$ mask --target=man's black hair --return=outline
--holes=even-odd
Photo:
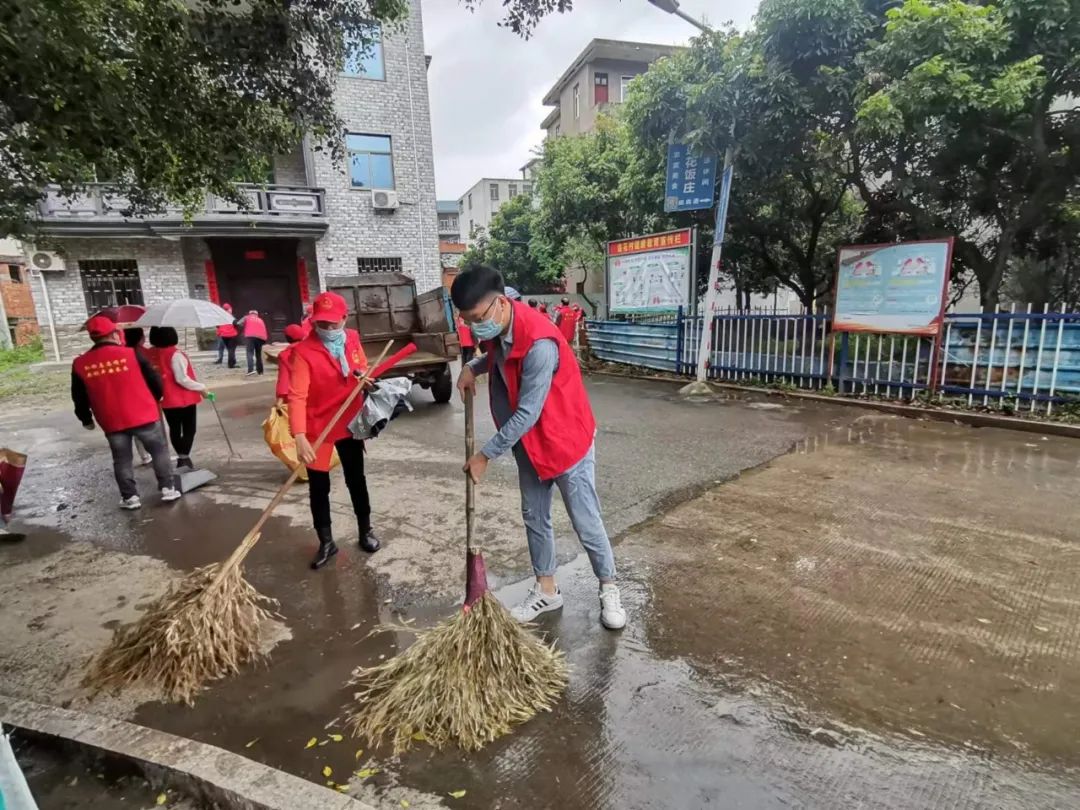
[[[496,270],[490,266],[481,264],[471,267],[458,275],[453,282],[451,289],[451,296],[454,306],[459,310],[470,310],[477,306],[485,297],[494,292],[500,295],[504,294],[505,286],[502,275]]]
[[[178,345],[178,335],[176,329],[172,327],[161,326],[150,328],[149,341],[152,346],[158,348],[166,348]]]
[[[135,348],[139,346],[143,343],[144,331],[141,327],[130,327],[123,330],[124,345],[129,348]]]
[[[529,299],[528,302],[528,306],[532,308],[537,308],[538,306],[538,301],[535,299]]]

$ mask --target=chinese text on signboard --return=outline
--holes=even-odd
[[[670,144],[668,148],[665,194],[665,211],[670,212],[695,210],[712,207],[714,200],[714,191],[717,167],[716,155],[694,153],[686,144]]]
[[[607,285],[610,313],[619,314],[671,311],[690,303],[692,234],[690,229],[675,231],[609,242],[607,253]]]
[[[845,247],[839,251],[834,330],[937,335],[940,331],[948,283],[952,249],[952,238],[942,240]]]

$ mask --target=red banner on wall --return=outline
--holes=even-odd
[[[215,267],[212,260],[205,260],[204,266],[207,282],[207,289],[210,301],[216,304],[220,304],[220,296]]]
[[[613,256],[640,253],[687,246],[692,243],[692,229],[687,229],[612,241],[607,243],[607,252],[609,256]]]
[[[297,278],[301,302],[305,305],[309,303],[310,295],[307,271],[306,260],[301,257],[297,259]]]

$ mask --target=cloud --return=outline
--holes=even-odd
[[[500,0],[488,0],[473,14],[453,0],[428,0],[423,7],[426,51],[433,59],[428,75],[434,143],[437,193],[440,199],[455,199],[482,177],[516,177],[544,136],[539,124],[550,109],[542,105],[542,97],[592,38],[622,39],[665,44],[685,44],[696,32],[689,23],[654,7],[645,0],[577,0],[571,14],[553,16],[541,22],[531,39],[523,40],[497,24],[502,12]],[[736,0],[724,6],[724,18],[719,17],[711,0],[682,0],[681,9],[695,18],[718,24],[729,18],[740,27],[748,25],[758,0]]]

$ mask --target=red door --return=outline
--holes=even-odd
[[[608,102],[608,73],[594,73],[594,104],[597,106]]]

